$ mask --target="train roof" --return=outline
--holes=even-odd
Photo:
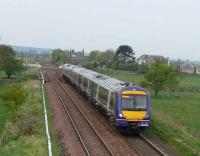
[[[69,64],[66,64],[60,67],[65,70],[71,70],[81,75],[98,84],[104,88],[108,90],[114,91],[118,91],[120,90],[127,85],[128,85],[128,84],[124,82],[109,76],[102,74],[96,72],[88,69],[86,69],[82,67],[77,66]]]

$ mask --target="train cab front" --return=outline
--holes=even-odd
[[[146,127],[148,127],[150,120],[150,100],[148,92],[143,89],[144,88],[131,86],[132,87],[128,87],[124,88],[118,96],[118,117],[119,117],[117,121],[118,121],[118,127],[122,128],[123,129],[138,130],[143,129]]]

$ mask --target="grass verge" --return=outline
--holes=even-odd
[[[7,113],[8,105],[7,105],[10,101],[7,101],[0,96],[0,155],[5,156],[14,156],[12,155],[19,156],[43,156],[48,155],[47,144],[46,134],[44,120],[41,89],[40,81],[36,80],[38,72],[38,69],[34,68],[28,68],[26,72],[25,70],[22,77],[24,81],[16,83],[14,84],[19,84],[28,92],[26,99],[24,103],[19,105],[14,113],[15,118],[10,118]],[[53,155],[59,155],[59,149],[56,141],[56,137],[52,137],[52,147]],[[52,120],[49,120],[49,128],[51,133],[51,137],[55,135],[54,128],[52,124]],[[5,95],[5,90],[1,86],[0,91],[0,95],[4,93]],[[11,101],[10,105],[12,106],[13,103]],[[50,111],[48,108],[48,115]]]

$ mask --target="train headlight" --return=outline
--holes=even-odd
[[[147,113],[146,118],[149,118],[150,115],[148,114]]]
[[[123,116],[120,112],[119,117],[123,117]]]

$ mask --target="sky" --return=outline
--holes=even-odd
[[[200,61],[200,0],[0,0],[0,43],[15,45],[36,47],[49,48],[57,48],[68,49],[73,48],[79,50],[85,49],[86,52],[97,49],[100,50],[112,49],[116,50],[119,45],[130,45],[135,51],[137,57],[143,54],[160,55],[171,58],[191,60],[196,61]]]

